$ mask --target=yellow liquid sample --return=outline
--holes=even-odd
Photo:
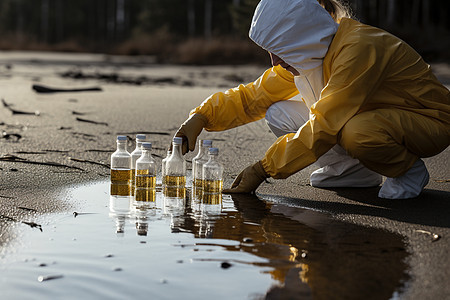
[[[186,183],[186,176],[170,176],[166,175],[164,179],[164,183],[165,185],[170,187],[173,186],[184,187]]]
[[[135,180],[135,188],[137,189],[139,188],[152,189],[156,188],[156,176],[152,175],[148,175],[148,170],[137,170]]]
[[[200,189],[204,188],[203,187],[203,181],[204,180],[200,179],[195,178],[194,181],[194,187]]]
[[[111,169],[111,182],[121,182],[119,183],[129,182],[132,178],[132,170],[130,169]]]
[[[186,189],[183,187],[165,187],[164,190],[164,195],[165,197],[176,198],[185,198],[186,194]]]
[[[221,193],[223,188],[223,181],[221,180],[203,180],[203,192],[206,193]]]
[[[135,195],[135,169],[131,169],[131,173],[130,186],[130,195],[133,196]]]
[[[130,194],[130,185],[126,183],[124,184],[111,183],[110,188],[110,195],[113,196],[129,196]]]
[[[154,189],[143,189],[139,188],[135,190],[135,199],[136,201],[149,202],[155,202],[156,200],[156,190]]]
[[[202,203],[207,204],[221,204],[222,202],[222,195],[221,193],[217,193],[215,194],[203,194],[202,197]]]
[[[202,189],[195,186],[192,189],[192,193],[193,197],[198,198],[196,199],[201,199],[202,193],[203,195],[203,191]]]

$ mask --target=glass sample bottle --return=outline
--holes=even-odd
[[[201,189],[202,187],[202,170],[203,164],[207,162],[209,158],[208,155],[208,150],[212,145],[212,141],[210,140],[199,140],[199,150],[197,156],[193,158],[192,163],[192,173],[193,187],[197,189]]]
[[[142,145],[142,154],[140,158],[136,161],[135,172],[135,188],[156,189],[156,179],[157,167],[156,162],[153,158],[151,154],[152,144],[149,142],[143,142]]]
[[[131,157],[130,153],[126,149],[127,140],[127,136],[117,136],[117,149],[111,156],[111,183],[128,183],[131,179]]]
[[[146,135],[144,134],[137,134],[136,137],[136,147],[132,153],[131,151],[131,168],[132,172],[131,183],[131,195],[134,196],[135,180],[135,175],[136,161],[140,158],[142,154],[142,149],[141,151],[142,144],[146,139]]]
[[[217,158],[219,152],[218,148],[209,148],[209,160],[203,166],[202,172],[203,186],[203,194],[221,194],[223,187],[223,167]]]
[[[170,187],[185,187],[186,181],[186,163],[182,155],[182,137],[174,137],[172,144],[172,152],[170,156],[166,162],[165,171],[165,176],[164,178],[165,186]]]
[[[167,160],[170,158],[172,151],[173,150],[169,149],[168,148],[166,157],[162,160],[162,165],[161,174],[162,184],[164,187],[165,183],[166,167]]]

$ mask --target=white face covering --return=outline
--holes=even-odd
[[[267,0],[261,0],[256,9],[252,21],[249,36],[254,42],[267,51],[276,55],[289,65],[298,70],[311,70],[321,65],[339,25],[333,19],[329,13],[321,6],[317,0],[285,0],[281,1]]]
[[[321,92],[324,87],[323,78],[323,69],[322,64],[314,69],[307,70],[303,70],[300,75],[294,77],[294,81],[297,88],[300,94],[308,108],[309,108],[316,102],[320,99]]]

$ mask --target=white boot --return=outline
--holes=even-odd
[[[405,199],[417,197],[422,191],[424,187],[428,184],[429,180],[429,174],[426,167],[424,163],[421,159],[418,159],[410,169],[403,175],[399,177],[393,178],[388,177],[382,186],[379,192],[378,197],[382,198],[391,199]]]
[[[347,187],[374,187],[379,185],[382,181],[382,175],[370,170],[361,164],[358,159],[351,158],[342,147],[338,145],[336,145],[319,159],[315,164],[321,167],[310,175],[310,184],[314,187],[326,188]]]

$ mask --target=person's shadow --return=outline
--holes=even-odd
[[[425,189],[417,198],[400,200],[384,199],[377,197],[379,187],[375,188],[335,188],[326,190],[335,191],[337,195],[353,201],[355,203],[345,203],[338,201],[325,201],[286,197],[261,195],[262,198],[273,198],[272,200],[279,201],[293,205],[299,205],[303,207],[322,210],[331,213],[352,214],[381,217],[387,218],[392,220],[427,226],[432,226],[450,228],[450,192],[429,189]]]

